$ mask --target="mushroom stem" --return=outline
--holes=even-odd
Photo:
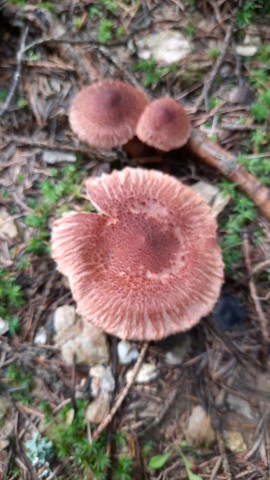
[[[122,146],[122,148],[125,152],[129,158],[136,158],[147,157],[153,150],[153,149],[139,140],[137,136],[134,136],[134,137],[127,142],[127,143]]]
[[[191,152],[198,156],[202,161],[214,167],[224,176],[237,185],[237,186],[246,196],[252,200],[266,219],[270,220],[270,191],[265,187],[252,175],[242,166],[238,164],[235,157],[217,145],[208,140],[204,134],[197,130],[193,130],[191,136],[188,141],[187,146]]]

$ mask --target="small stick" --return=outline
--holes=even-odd
[[[121,406],[127,395],[131,387],[134,382],[142,363],[149,345],[146,341],[143,346],[139,356],[133,368],[132,373],[129,380],[124,388],[118,397],[115,403],[108,414],[103,420],[94,432],[93,434],[93,438],[97,438],[104,430],[109,424]]]
[[[4,115],[9,108],[12,100],[20,81],[21,77],[22,66],[24,58],[24,52],[26,40],[28,34],[29,28],[30,27],[26,26],[23,31],[21,37],[20,43],[19,50],[17,53],[17,64],[13,77],[8,94],[3,107],[0,111],[0,117]]]
[[[243,243],[243,252],[247,271],[249,278],[248,283],[250,292],[258,317],[260,324],[263,339],[265,344],[269,343],[269,337],[267,325],[268,324],[267,319],[262,308],[258,297],[254,280],[253,275],[251,262],[250,257],[250,247],[248,239],[246,234],[244,234]]]
[[[270,220],[270,191],[265,187],[252,175],[242,166],[238,164],[236,158],[218,145],[208,140],[206,136],[198,130],[194,129],[188,142],[187,146],[191,152],[199,157],[205,163],[215,168],[224,176],[234,183],[246,196],[252,200],[266,219]]]
[[[220,431],[217,431],[217,439],[220,452],[221,455],[223,468],[226,480],[232,480],[232,476],[230,470],[230,468],[225,448],[224,441],[222,434]]]

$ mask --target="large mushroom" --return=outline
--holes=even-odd
[[[94,147],[108,149],[123,145],[134,137],[137,123],[141,114],[148,103],[148,101],[144,94],[132,86],[118,80],[104,80],[86,87],[81,90],[72,102],[69,115],[70,125],[80,140]]]
[[[178,332],[189,329],[212,310],[218,297],[223,279],[223,262],[216,238],[216,223],[209,208],[197,194],[174,178],[159,172],[140,169],[125,168],[124,170],[88,179],[86,184],[88,195],[98,213],[68,213],[54,223],[52,237],[52,254],[60,271],[69,278],[71,289],[80,314],[86,319],[109,333],[125,339],[157,340]]]
[[[189,137],[191,134],[191,124],[190,119],[184,108],[174,100],[169,98],[161,98],[151,102],[144,110],[140,118],[137,126],[136,133],[139,139],[146,144],[165,152],[182,147],[187,142]]]

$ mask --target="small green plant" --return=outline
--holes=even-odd
[[[144,74],[143,81],[145,87],[149,87],[155,84],[159,81],[161,77],[171,72],[174,73],[177,67],[173,64],[167,67],[157,67],[155,60],[149,59],[151,60],[143,60],[133,64],[131,69],[135,72],[141,71]]]
[[[266,89],[267,85],[267,82],[265,85],[265,89],[260,93],[256,101],[251,106],[250,112],[254,119],[257,123],[263,122],[269,118],[270,98],[270,91]]]
[[[97,32],[97,37],[99,42],[103,44],[105,44],[109,42],[112,38],[113,37],[113,33],[112,29],[113,25],[111,20],[104,18],[103,17],[100,21],[99,26]]]
[[[9,333],[11,334],[15,333],[18,329],[19,324],[19,320],[16,315],[17,310],[24,305],[24,301],[22,292],[21,288],[17,283],[17,279],[11,274],[4,270],[0,269],[0,315],[3,319],[7,320],[9,327]]]
[[[88,12],[88,16],[91,18],[95,18],[100,16],[101,15],[101,11],[95,6],[91,6],[90,8],[89,6]]]
[[[27,60],[32,62],[39,61],[41,57],[40,54],[35,52],[36,51],[30,50],[27,53]]]
[[[46,10],[52,13],[54,13],[56,9],[55,10],[55,5],[51,2],[41,2],[35,5],[37,6],[35,7]]]
[[[193,37],[196,31],[196,29],[192,22],[190,21],[189,21],[185,29],[185,34],[190,37]]]
[[[14,401],[19,401],[25,404],[31,404],[30,388],[31,378],[29,374],[24,371],[22,366],[18,363],[14,363],[7,367],[5,374],[5,379],[9,380],[8,385],[9,391],[11,396]]]
[[[113,13],[115,13],[117,10],[117,3],[113,0],[99,0],[99,3],[108,10]]]
[[[1,88],[0,91],[0,102],[4,102],[6,98],[8,93],[7,89],[3,88]]]
[[[79,30],[82,24],[82,17],[78,16],[80,17],[73,17],[72,22],[73,27],[78,30]]]
[[[47,437],[51,440],[56,457],[62,459],[70,457],[73,462],[79,467],[85,477],[82,478],[90,478],[94,475],[97,480],[106,480],[106,472],[109,465],[109,458],[106,453],[106,441],[104,435],[99,439],[89,443],[86,433],[85,411],[87,406],[85,401],[79,400],[77,403],[77,409],[72,423],[67,422],[67,416],[70,409],[68,405],[63,407],[47,431]]]
[[[210,48],[207,53],[209,57],[209,58],[214,60],[217,59],[220,53],[219,49],[214,47],[212,48]]]
[[[85,412],[87,407],[87,402],[83,400],[78,400],[76,404],[76,411],[72,423],[68,420],[70,409],[69,405],[64,406],[60,411],[56,417],[52,417],[50,406],[45,402],[41,402],[39,407],[45,415],[48,426],[46,430],[48,439],[52,442],[52,448],[56,457],[60,460],[66,458],[70,458],[70,462],[74,467],[79,468],[82,474],[78,478],[82,479],[94,478],[98,480],[106,480],[107,470],[110,465],[110,460],[106,452],[106,437],[103,435],[98,439],[91,442],[87,439],[86,430]],[[114,440],[117,451],[113,463],[111,467],[113,480],[132,480],[131,474],[132,462],[131,457],[125,454],[127,443],[125,436],[121,431],[114,434]]]
[[[239,27],[244,27],[250,24],[253,16],[254,14],[254,10],[255,4],[254,6],[254,1],[249,0],[243,3],[243,4],[238,10],[236,17],[237,23]]]
[[[77,170],[77,167],[72,165],[63,168],[59,173],[56,169],[50,169],[51,178],[44,180],[37,185],[39,200],[32,197],[28,197],[27,202],[28,205],[34,212],[25,216],[25,224],[34,229],[33,233],[25,248],[25,253],[31,253],[35,255],[40,255],[49,254],[49,231],[47,227],[48,221],[51,215],[59,215],[69,208],[67,204],[59,205],[60,202],[65,199],[79,199],[80,195],[80,180],[83,173]]]

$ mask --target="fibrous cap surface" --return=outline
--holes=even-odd
[[[217,300],[223,279],[223,264],[216,238],[216,223],[208,207],[197,194],[174,178],[159,172],[140,169],[126,168],[120,172],[116,171],[109,175],[105,174],[98,178],[90,178],[86,183],[88,195],[99,213],[70,213],[55,222],[52,237],[52,253],[60,271],[68,276],[73,294],[78,306],[78,311],[88,320],[109,333],[125,339],[156,340],[190,328],[211,311]]]

